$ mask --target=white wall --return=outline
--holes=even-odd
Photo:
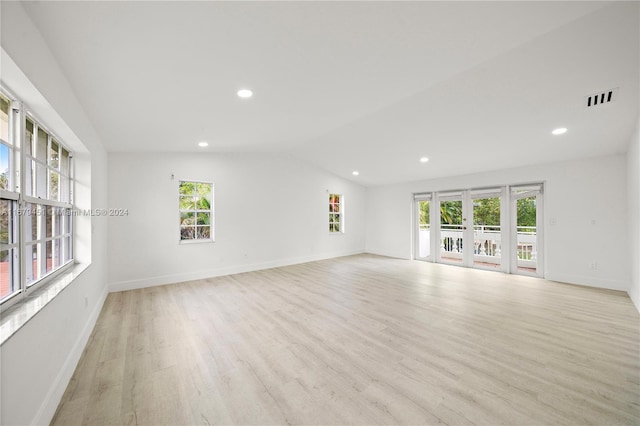
[[[109,284],[112,291],[176,282],[357,253],[364,251],[364,218],[365,188],[286,156],[274,154],[211,154],[109,153],[109,207],[129,209],[128,217],[110,217],[109,222]],[[214,181],[214,213],[216,242],[211,244],[179,244],[178,183],[180,179]],[[346,214],[346,234],[330,234],[328,230],[328,193],[344,194]]]
[[[628,249],[626,163],[624,156],[609,156],[575,161],[430,180],[372,188],[368,190],[367,205],[366,251],[386,255],[408,259],[412,257],[412,193],[454,189],[460,189],[532,182],[545,182],[545,215],[546,277],[552,280],[628,291],[630,281]],[[598,270],[590,270],[591,261],[597,262]],[[550,219],[555,219],[555,225],[550,225]]]
[[[82,218],[77,221],[78,228],[76,244],[77,256],[84,262],[91,262],[90,266],[68,287],[0,347],[1,378],[0,389],[0,423],[4,425],[48,424],[52,417],[77,363],[106,296],[106,251],[107,219]],[[83,207],[106,207],[107,159],[102,144],[41,36],[18,2],[1,2],[1,42],[4,58],[7,54],[25,77],[26,83],[12,70],[8,69],[9,61],[3,61],[0,76],[7,87],[19,97],[29,102],[29,109],[65,141],[78,148],[76,141],[81,141],[84,147],[78,151],[77,171],[78,175],[77,196]]]
[[[629,294],[635,305],[640,312],[640,120],[639,118],[638,126],[630,142],[627,154],[628,192],[629,211],[628,215],[629,219],[630,252],[631,266],[631,285],[629,290]]]

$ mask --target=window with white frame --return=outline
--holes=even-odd
[[[39,284],[45,282],[44,278],[73,261],[72,188],[72,156],[70,151],[34,117],[26,115],[22,103],[0,92],[0,303],[19,300],[19,294],[25,295],[28,289],[34,288]]]
[[[342,194],[329,194],[329,233],[339,233],[344,232],[344,200]]]
[[[210,182],[186,181],[179,181],[179,188],[180,237],[180,242],[202,242],[214,240],[213,217],[213,184]]]

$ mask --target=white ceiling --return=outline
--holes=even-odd
[[[586,2],[70,2],[25,2],[24,7],[40,29],[109,151],[198,151],[197,142],[205,139],[211,145],[204,151],[284,151],[367,186],[504,168],[625,151],[638,116],[639,80],[639,3]],[[612,104],[586,109],[583,96],[619,86],[618,99]],[[241,87],[251,88],[255,94],[251,100],[240,100],[235,93]],[[549,132],[559,125],[570,129],[565,135],[553,137]],[[425,165],[417,161],[422,155],[431,158]],[[357,168],[361,176],[350,176]]]

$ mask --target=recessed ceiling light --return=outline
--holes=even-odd
[[[209,145],[208,142],[202,141],[203,142],[199,142],[198,145],[200,147],[207,147]]]
[[[354,171],[353,170],[352,175],[357,176],[359,175],[359,172],[358,171]]]
[[[420,160],[420,162],[425,163],[429,161],[429,158],[427,157],[421,157]]]
[[[553,136],[554,135],[560,135],[566,133],[568,129],[566,128],[557,128],[552,131]]]
[[[242,98],[248,98],[252,97],[253,93],[251,90],[247,89],[240,89],[239,91],[238,89],[237,95]]]

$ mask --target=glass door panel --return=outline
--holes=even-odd
[[[473,206],[473,237],[474,241],[473,254],[473,266],[477,268],[490,269],[501,269],[502,263],[501,201],[501,193],[486,195],[479,198],[474,197],[472,200]]]
[[[517,230],[517,269],[521,272],[536,273],[537,265],[537,228],[536,223],[537,209],[536,196],[532,196],[516,200]]]
[[[416,214],[417,220],[417,250],[416,259],[427,260],[431,259],[431,247],[430,210],[431,200],[416,200],[416,206],[417,210]]]
[[[513,251],[511,266],[511,272],[527,275],[543,276],[542,263],[542,223],[542,184],[528,187],[515,187],[511,188],[512,200],[512,223],[511,228]]]
[[[456,196],[441,197],[439,200],[439,242],[440,248],[438,257],[438,261],[445,263],[457,264],[461,265],[465,262],[463,254],[465,240],[464,231],[466,228],[463,224],[463,208],[462,195]]]

